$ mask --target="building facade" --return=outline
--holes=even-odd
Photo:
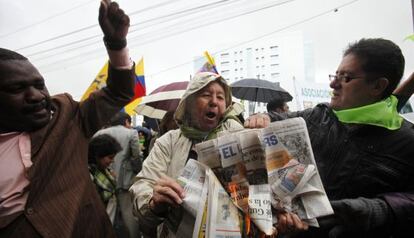
[[[233,48],[213,54],[218,71],[230,84],[239,80],[251,78],[262,79],[274,82],[279,82],[280,86],[287,91],[293,96],[293,100],[287,104],[292,111],[299,110],[316,105],[317,102],[324,102],[329,101],[329,84],[323,85],[314,83],[314,66],[312,45],[304,43],[302,32],[291,32],[268,39],[257,41],[238,47]],[[245,100],[233,99],[236,101],[241,101],[245,106],[245,117],[258,112],[267,112],[266,108],[267,102],[250,102]],[[195,71],[199,70],[205,61],[204,57],[197,57],[194,61],[194,65]]]

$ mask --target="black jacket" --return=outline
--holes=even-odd
[[[269,113],[272,121],[295,117],[303,117],[307,124],[313,151],[319,172],[327,194],[330,200],[361,197],[370,198],[379,197],[385,199],[392,212],[392,218],[384,229],[374,231],[373,237],[389,237],[391,234],[396,237],[411,233],[414,222],[414,129],[411,123],[404,121],[402,127],[397,130],[389,130],[381,127],[365,125],[349,125],[339,122],[332,110],[325,104],[320,104],[313,108],[302,111],[285,114]],[[322,237],[327,235],[319,234],[313,237]]]

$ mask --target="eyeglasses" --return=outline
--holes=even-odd
[[[342,74],[338,75],[331,75],[330,73],[329,78],[329,79],[332,83],[332,81],[337,80],[340,82],[344,82],[347,83],[354,79],[362,78],[365,76],[350,76]]]

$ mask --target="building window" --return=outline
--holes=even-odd
[[[279,79],[280,74],[278,73],[271,73],[271,79],[274,80]]]
[[[279,56],[280,55],[271,55],[270,58],[271,64],[278,64],[280,59]]]
[[[221,60],[228,60],[229,58],[229,53],[223,53],[219,56],[221,56]]]
[[[270,54],[275,54],[275,55],[279,54],[279,47],[277,46],[271,46],[270,49]]]
[[[227,78],[229,75],[230,70],[221,70],[220,73],[221,71],[221,76],[225,78]]]
[[[270,64],[270,69],[273,70],[278,70],[279,68],[279,64],[277,63],[274,63]]]
[[[229,61],[223,61],[222,63],[221,61],[221,66],[228,66],[229,65]]]

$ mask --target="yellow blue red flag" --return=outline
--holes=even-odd
[[[204,54],[206,61],[203,65],[198,71],[199,72],[212,72],[218,74],[218,71],[217,71],[214,59],[208,52],[209,51],[205,51]]]
[[[102,68],[99,72],[95,79],[92,82],[83,95],[81,99],[81,101],[83,101],[88,98],[91,93],[102,88],[106,86],[106,82],[108,75],[108,61]]]
[[[136,79],[135,81],[134,96],[132,100],[129,104],[125,106],[125,112],[131,115],[135,113],[134,110],[141,101],[143,96],[147,95],[146,94],[145,78],[144,73],[144,61],[142,57],[139,62],[135,67],[135,71]]]
[[[124,107],[124,111],[130,115],[134,114],[134,110],[137,105],[142,101],[142,97],[146,95],[146,91],[144,71],[144,61],[142,57],[138,64],[135,65],[135,73],[136,77],[135,81],[134,96],[132,100],[129,104]],[[106,82],[108,75],[108,61],[102,68],[96,77],[91,84],[87,89],[83,95],[81,101],[85,100],[93,92],[102,88],[106,86]]]

